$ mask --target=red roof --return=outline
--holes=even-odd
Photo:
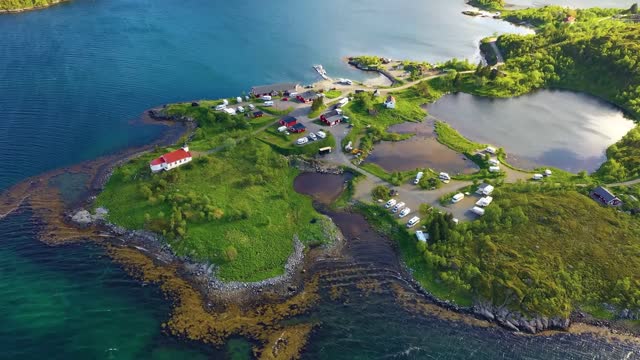
[[[165,161],[160,157],[155,159],[150,162],[150,165],[154,166],[159,165],[160,165]]]
[[[172,152],[165,154],[161,157],[164,161],[168,163],[172,163],[180,160],[188,158],[192,156],[190,152],[186,151],[183,149],[179,149]]]

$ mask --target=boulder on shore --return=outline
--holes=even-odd
[[[88,211],[83,209],[78,211],[71,217],[72,221],[78,225],[82,227],[84,227],[88,226],[92,223],[93,219],[91,213]]]

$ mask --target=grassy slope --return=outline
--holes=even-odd
[[[626,302],[615,288],[617,280],[628,278],[638,282],[640,278],[635,270],[640,263],[640,225],[631,217],[600,206],[589,198],[573,191],[556,191],[540,192],[528,185],[500,189],[496,192],[495,201],[481,220],[458,227],[455,231],[463,236],[470,231],[473,240],[464,239],[450,249],[431,249],[434,253],[446,256],[448,263],[471,264],[480,270],[479,274],[472,275],[463,267],[456,271],[446,266],[440,266],[438,270],[459,276],[473,288],[474,292],[499,304],[505,302],[511,306],[529,313],[539,313],[549,315],[567,315],[574,305],[611,303],[623,306],[638,306],[632,302]],[[518,219],[519,210],[525,215],[525,219]]]
[[[134,160],[117,169],[96,201],[96,206],[106,206],[110,211],[108,220],[125,227],[135,229],[147,228],[157,232],[166,231],[173,247],[181,254],[212,262],[220,266],[219,275],[226,280],[255,281],[282,274],[285,263],[292,250],[293,235],[297,234],[304,243],[323,241],[322,221],[311,223],[312,219],[320,218],[313,208],[309,198],[293,191],[292,183],[298,171],[287,166],[285,159],[270,146],[252,139],[253,130],[274,121],[273,117],[248,120],[239,116],[226,116],[203,107],[192,107],[188,104],[171,105],[167,111],[174,114],[179,113],[196,118],[201,126],[196,131],[195,140],[190,143],[192,149],[200,151],[218,147],[234,138],[242,142],[226,151],[195,159],[192,163],[166,173],[151,175],[148,166],[149,160],[171,149],[162,149]],[[185,223],[183,236],[176,236],[170,225],[177,207]],[[237,250],[237,257],[231,261],[223,252],[231,245]],[[220,218],[214,218],[206,207],[224,214]],[[152,196],[145,195],[142,184],[151,187]]]

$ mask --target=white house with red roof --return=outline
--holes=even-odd
[[[159,157],[155,159],[150,162],[150,167],[151,171],[155,173],[163,170],[167,170],[167,171],[185,164],[192,161],[192,156],[187,145],[186,145],[180,149],[170,152]]]

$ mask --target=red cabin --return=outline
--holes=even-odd
[[[303,124],[299,123],[298,123],[289,128],[289,132],[294,133],[301,133],[306,131],[306,127]]]
[[[320,120],[325,124],[329,126],[333,126],[338,124],[342,122],[342,116],[338,111],[334,110],[329,112],[328,112],[320,116]]]
[[[289,116],[287,116],[281,119],[280,118],[279,124],[287,127],[291,127],[297,124],[297,120],[295,117]]]

